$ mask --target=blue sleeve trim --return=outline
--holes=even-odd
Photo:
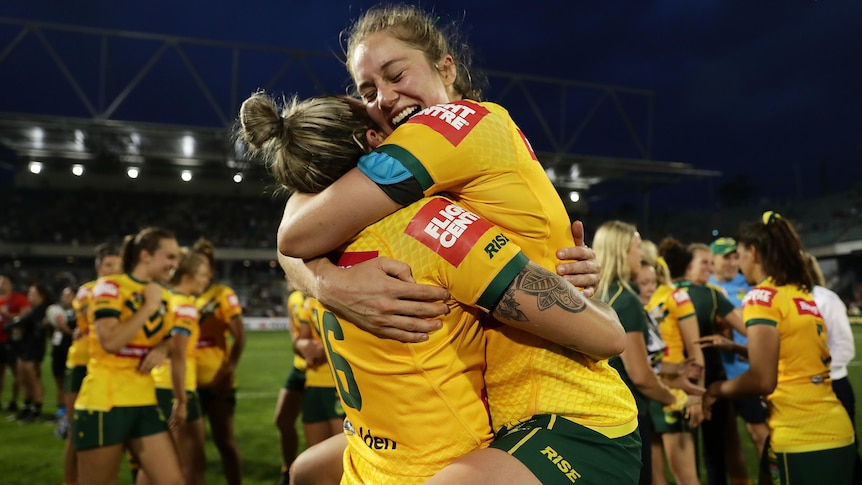
[[[358,163],[358,167],[362,173],[369,177],[371,180],[380,185],[389,185],[399,183],[413,177],[413,175],[400,161],[389,154],[379,151],[375,151],[361,157]]]
[[[171,335],[177,334],[181,334],[186,336],[190,336],[192,332],[188,329],[183,327],[173,327],[170,332]]]

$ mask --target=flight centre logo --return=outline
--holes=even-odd
[[[772,307],[772,300],[777,292],[778,291],[770,288],[762,288],[758,287],[750,290],[743,301],[743,308],[748,305],[756,305],[768,307]]]
[[[448,140],[454,146],[458,146],[477,123],[489,113],[487,109],[477,103],[466,101],[437,105],[426,108],[409,119],[407,123],[416,123],[428,126]]]
[[[432,250],[454,266],[458,267],[483,234],[492,227],[490,223],[481,219],[475,214],[460,207],[445,199],[436,198],[425,205],[412,219],[405,230],[405,234],[409,235]]]

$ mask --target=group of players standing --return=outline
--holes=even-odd
[[[74,334],[67,354],[65,380],[65,404],[70,425],[64,457],[64,484],[115,484],[124,451],[128,454],[135,484],[203,484],[204,462],[204,415],[209,417],[213,437],[222,456],[225,476],[231,484],[241,483],[240,460],[233,434],[233,417],[235,402],[235,372],[244,344],[241,306],[235,293],[227,286],[211,283],[214,264],[213,245],[202,238],[191,248],[180,248],[173,233],[153,226],[126,237],[121,249],[105,244],[97,246],[95,265],[98,279],[81,285],[71,304],[75,312],[65,322]]]

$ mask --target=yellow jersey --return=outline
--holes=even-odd
[[[72,304],[76,317],[76,327],[78,330],[78,337],[73,340],[67,355],[66,368],[72,368],[87,365],[89,358],[89,340],[88,336],[91,326],[89,310],[92,288],[96,285],[96,280],[94,280],[83,284],[79,287]]]
[[[497,228],[444,198],[436,197],[417,202],[368,227],[336,255],[337,266],[346,267],[380,256],[409,261],[416,282],[448,288],[453,300],[447,301],[451,311],[443,318],[443,328],[429,334],[429,341],[411,344],[378,338],[347,322],[343,322],[316,302],[313,308],[313,322],[321,336],[347,418],[345,429],[348,439],[343,483],[405,484],[423,483],[456,458],[472,450],[486,447],[493,437],[484,397],[485,340],[479,320],[480,311],[492,308],[527,262],[526,256]]]
[[[685,361],[685,344],[679,326],[679,322],[684,319],[695,315],[695,308],[688,293],[684,290],[665,284],[658,285],[647,306],[647,310],[651,317],[658,323],[660,335],[666,346],[662,362],[677,363]]]
[[[746,327],[757,325],[770,325],[777,328],[780,338],[777,385],[773,392],[765,398],[769,408],[767,422],[770,432],[770,446],[776,453],[800,453],[838,448],[853,444],[854,431],[848,415],[833,391],[829,365],[831,360],[827,344],[826,326],[811,294],[793,285],[777,286],[770,277],[750,291],[743,300],[743,317]]]
[[[75,410],[108,411],[114,407],[142,406],[156,404],[155,387],[152,375],[138,372],[140,361],[152,348],[168,338],[170,329],[165,322],[166,304],[169,297],[168,291],[164,290],[160,307],[148,319],[132,340],[116,353],[109,353],[100,345],[96,330],[90,331],[90,356],[85,377],[75,404]],[[145,283],[135,279],[129,273],[99,278],[92,289],[90,317],[94,323],[100,318],[113,317],[122,322],[132,317],[143,305]]]
[[[336,387],[335,381],[329,367],[326,363],[314,367],[308,368],[303,358],[303,365],[306,365],[305,370],[305,387],[330,388]],[[322,338],[318,331],[320,325],[313,321],[317,314],[311,310],[316,306],[320,307],[316,299],[308,297],[305,301],[303,306],[297,314],[300,325],[309,325],[311,332],[311,338],[322,343]]]
[[[232,318],[242,314],[242,309],[238,297],[232,289],[224,285],[218,284],[213,284],[197,298],[196,305],[200,314],[200,336],[196,348],[197,381],[199,387],[206,387],[212,383],[219,370],[229,355],[230,347],[228,326]]]
[[[197,376],[195,352],[200,333],[199,324],[199,312],[195,305],[197,299],[193,296],[174,292],[170,292],[166,310],[165,321],[170,330],[170,336],[181,334],[188,336],[186,354],[185,390],[192,391],[197,390],[196,374]],[[166,389],[172,389],[171,363],[169,358],[165,363],[153,369],[152,374],[157,388]]]
[[[444,192],[458,204],[499,227],[506,238],[519,246],[530,260],[554,272],[557,264],[556,249],[574,246],[568,214],[557,192],[525,137],[504,108],[493,103],[464,100],[427,108],[396,129],[381,146],[360,160],[359,168],[386,192],[401,181],[414,177],[423,193],[413,195],[412,199]],[[543,413],[556,413],[613,437],[635,430],[637,410],[631,392],[607,360],[598,361],[512,327],[489,323],[487,330],[487,368],[485,379],[495,429]],[[393,195],[393,200],[406,199]]]
[[[288,297],[287,308],[290,324],[290,329],[293,342],[297,341],[300,325],[302,325],[301,316],[305,302],[305,295],[299,291],[293,291]],[[301,371],[306,371],[306,363],[304,358],[294,351],[294,355],[293,364],[295,368]],[[306,319],[306,324],[309,322]]]

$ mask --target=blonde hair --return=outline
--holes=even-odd
[[[422,52],[430,65],[436,68],[436,63],[447,54],[452,56],[456,69],[456,77],[453,87],[454,91],[464,99],[481,100],[481,80],[475,79],[471,74],[471,57],[468,47],[456,35],[457,27],[454,23],[445,28],[438,25],[439,17],[412,5],[399,4],[378,6],[370,9],[351,25],[343,35],[346,39],[345,53],[347,70],[354,75],[350,68],[357,46],[372,34],[384,31],[393,37]]]
[[[649,240],[642,240],[641,247],[644,257],[644,261],[655,269],[656,274],[657,284],[670,284],[672,280],[671,279],[668,267],[663,257],[659,256],[658,252],[658,248],[654,242]]]
[[[262,158],[272,172],[277,182],[288,190],[309,193],[319,193],[356,165],[358,158],[369,151],[365,131],[375,127],[361,102],[348,96],[319,96],[300,101],[294,96],[281,107],[268,95],[258,91],[242,103],[240,111],[240,125],[237,129],[237,136],[249,145],[253,155]]]
[[[201,253],[191,251],[186,247],[182,247],[180,250],[177,267],[170,280],[170,284],[175,286],[181,282],[183,276],[193,276],[204,263],[208,261],[208,257]]]
[[[602,276],[597,289],[597,297],[604,301],[608,301],[610,286],[618,280],[622,286],[635,293],[629,282],[631,278],[632,271],[628,264],[628,253],[637,232],[635,225],[615,220],[604,223],[598,228],[594,237],[592,247],[596,254],[597,262],[602,266]]]

